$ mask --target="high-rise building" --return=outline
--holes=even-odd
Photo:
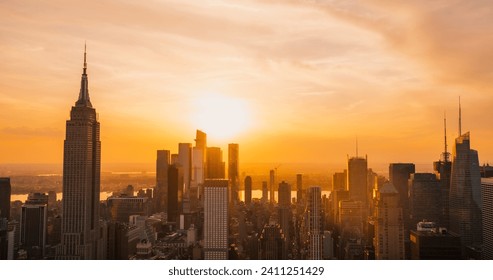
[[[234,143],[228,145],[228,178],[231,186],[231,190],[230,194],[231,196],[230,203],[234,203],[238,202],[239,179],[239,145]]]
[[[347,181],[348,179],[347,174],[347,170],[342,171],[344,172],[336,172],[333,174],[332,181],[332,189],[333,191],[340,190],[347,190]]]
[[[167,211],[168,182],[168,171],[170,164],[170,150],[157,150],[156,171],[156,185],[154,202],[155,206],[155,212]]]
[[[205,259],[210,260],[223,260],[228,259],[228,180],[222,179],[206,179],[204,185],[204,247]]]
[[[183,190],[183,173],[182,168],[175,165],[170,165],[168,169],[168,188],[167,207],[168,220],[174,222],[178,222],[178,217],[182,212]]]
[[[347,178],[348,188],[351,200],[357,201],[361,201],[362,204],[365,210],[368,204],[367,189],[367,169],[368,171],[367,162],[367,158],[353,157],[348,159],[348,167]]]
[[[296,177],[296,183],[297,195],[296,199],[298,204],[299,204],[302,202],[303,198],[303,175],[301,174],[297,174]]]
[[[206,175],[207,173],[206,179],[222,179],[226,178],[225,175],[225,164],[223,161],[222,152],[220,148],[218,147],[207,147],[206,154],[206,160],[207,158],[206,165]]]
[[[190,212],[190,187],[192,175],[192,143],[179,143],[178,151],[178,162],[179,166],[183,171],[183,179],[184,177],[183,185],[184,189],[183,190],[183,212],[186,213]]]
[[[307,209],[306,207],[308,221],[307,225],[308,229],[308,259],[317,260],[322,259],[322,237],[323,233],[322,220],[323,214],[322,216],[321,193],[321,188],[317,186],[313,186],[308,189],[307,198]]]
[[[10,178],[0,178],[0,219],[4,218],[8,221],[10,218],[10,209],[11,189]]]
[[[408,208],[408,181],[411,174],[415,173],[415,164],[411,163],[391,163],[389,166],[389,179],[391,184],[395,187],[399,194],[399,201],[400,205],[403,209],[405,213]]]
[[[8,232],[9,234],[8,227],[8,221],[6,218],[0,217],[0,260],[5,260],[9,259],[8,254],[9,250],[9,239]],[[13,243],[12,240],[10,243]]]
[[[449,202],[450,184],[452,163],[450,160],[450,154],[448,151],[447,139],[446,126],[446,118],[444,118],[444,151],[441,156],[440,160],[433,163],[434,170],[440,183],[440,194],[441,198],[440,207],[440,215],[439,222],[440,226],[449,228]]]
[[[26,250],[28,259],[42,259],[45,254],[46,239],[47,231],[47,204],[27,203],[22,206],[21,218],[20,245],[22,249]]]
[[[450,231],[460,234],[464,253],[466,247],[471,246],[475,246],[482,243],[482,229],[481,206],[481,180],[480,176],[478,155],[477,151],[470,149],[470,136],[468,132],[456,138],[453,154],[450,194]]]
[[[362,246],[361,241],[364,235],[363,228],[363,205],[362,201],[346,200],[339,201],[338,220],[340,235],[340,245],[338,254],[340,259],[352,259],[352,255],[358,255],[362,253]],[[359,253],[355,252],[359,250]]]
[[[112,196],[107,199],[107,206],[109,217],[111,221],[117,221],[123,223],[129,223],[129,217],[133,215],[137,215],[146,216],[150,215],[150,206],[148,197],[138,197],[116,196]]]
[[[61,246],[57,250],[57,257],[63,259],[96,259],[98,255],[99,225],[100,178],[101,160],[100,126],[96,112],[91,103],[89,96],[87,73],[86,52],[84,52],[84,64],[79,95],[78,99],[70,111],[70,119],[66,123],[66,138],[64,144],[63,183],[63,196],[62,241]]]
[[[283,181],[279,184],[278,195],[278,205],[284,207],[289,207],[291,204],[291,185],[284,181]]]
[[[404,228],[402,216],[402,209],[399,204],[399,194],[392,184],[386,182],[377,192],[375,217],[376,221],[375,226],[375,241],[374,239],[375,255],[375,259],[392,260],[402,260],[405,258],[404,237]]]
[[[414,225],[423,220],[434,221],[438,221],[440,217],[440,202],[441,195],[439,183],[435,174],[429,173],[416,173],[411,175],[409,182],[409,205],[410,221],[412,225]]]
[[[245,181],[244,179],[245,193],[245,204],[249,205],[250,203],[251,205],[252,197],[252,180],[251,176],[246,176]]]
[[[410,248],[411,254],[411,259],[416,260],[457,260],[461,259],[461,240],[460,236],[452,232],[447,231],[445,228],[437,228],[434,222],[420,222],[415,229],[410,231],[410,238],[411,244]]]
[[[482,201],[483,209],[482,213],[483,233],[483,259],[489,260],[493,260],[493,178],[482,178],[481,181]]]
[[[266,181],[262,181],[262,200],[263,202],[267,202],[268,200],[268,191],[269,193],[267,183]]]
[[[274,204],[275,202],[275,190],[274,192],[275,186],[275,170],[270,170],[269,175],[269,189],[270,200],[269,198],[270,203]]]

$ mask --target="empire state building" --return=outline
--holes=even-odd
[[[63,208],[61,245],[57,250],[57,259],[98,259],[99,235],[99,216],[100,182],[101,146],[100,137],[100,124],[97,119],[96,111],[91,104],[88,88],[86,50],[84,50],[84,62],[79,95],[75,105],[71,107],[70,120],[66,120],[66,137],[64,143],[63,182]]]

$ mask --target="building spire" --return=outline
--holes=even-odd
[[[87,67],[86,56],[86,43],[85,41],[84,50],[84,59],[83,70],[83,74],[86,74]]]
[[[446,112],[444,112],[444,149],[443,158],[444,162],[448,162],[450,153],[449,155],[447,148],[448,148],[447,143],[447,137],[446,120]]]
[[[86,44],[85,42],[84,49],[84,56],[83,71],[81,79],[81,85],[78,99],[76,103],[77,108],[78,107],[88,107],[92,108],[92,103],[91,105],[88,89],[87,68],[87,51]]]
[[[460,95],[459,97],[459,138],[462,134],[461,125],[461,106]]]

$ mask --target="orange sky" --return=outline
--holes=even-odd
[[[209,133],[209,145],[225,147],[230,142],[240,143],[240,160],[244,162],[318,162],[345,165],[346,154],[354,154],[355,137],[359,139],[361,154],[368,154],[370,163],[407,162],[430,163],[438,158],[443,148],[443,113],[447,112],[450,149],[457,134],[457,105],[459,94],[462,100],[463,131],[471,131],[471,145],[479,151],[480,163],[493,162],[491,111],[493,103],[493,5],[489,0],[403,1],[379,0],[366,1],[330,0],[281,1],[257,0],[222,1],[218,0],[122,1],[1,1],[0,9],[0,163],[62,163],[66,120],[79,92],[84,40],[87,40],[89,88],[92,103],[101,117],[102,162],[155,162],[155,149],[170,149],[176,153],[178,142],[193,142],[196,127]],[[211,100],[227,100],[222,105],[209,104]],[[230,129],[239,117],[241,128]],[[232,133],[220,134],[218,126]]]

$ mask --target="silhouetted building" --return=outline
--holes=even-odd
[[[321,188],[317,186],[308,188],[307,199],[307,208],[306,208],[308,219],[307,228],[308,226],[308,259],[314,260],[318,260],[322,259],[322,233],[323,229],[322,222],[323,217],[322,213],[321,196]]]
[[[448,231],[444,228],[437,228],[433,222],[421,222],[417,229],[410,231],[411,251],[411,259],[416,260],[457,260],[461,259],[461,239],[459,235]],[[421,223],[425,225],[420,226]]]
[[[10,209],[11,189],[10,178],[0,178],[0,219],[4,218],[8,221],[10,218]]]
[[[100,181],[101,157],[100,126],[96,112],[90,101],[88,87],[86,53],[84,53],[84,65],[79,96],[70,113],[70,119],[66,123],[66,136],[64,144],[63,183],[62,245],[57,251],[57,257],[63,259],[98,259],[99,221]]]
[[[184,213],[190,213],[190,190],[192,171],[192,143],[179,143],[178,151],[179,149],[178,158],[178,166],[182,169],[183,173],[183,205],[182,205]]]
[[[481,181],[482,201],[483,209],[482,213],[483,233],[483,259],[489,260],[493,260],[493,178],[482,178]]]
[[[339,203],[339,215],[338,219],[339,223],[340,241],[340,249],[339,256],[341,258],[348,259],[352,259],[353,257],[362,253],[363,247],[361,241],[364,235],[363,230],[363,206],[361,201],[345,200],[341,200]]]
[[[400,205],[403,209],[404,213],[406,214],[408,210],[408,182],[411,174],[415,173],[415,164],[411,163],[391,163],[389,166],[389,180],[391,184],[395,187],[399,194],[399,201]]]
[[[107,222],[107,260],[128,260],[128,248],[129,244],[128,229],[129,231],[128,220],[126,223],[116,222]]]
[[[183,189],[183,174],[182,169],[174,165],[170,165],[168,169],[168,200],[167,204],[168,208],[167,211],[168,217],[168,221],[178,222],[178,218],[182,211]]]
[[[367,158],[351,157],[353,158],[348,158],[348,178],[347,182],[348,184],[348,188],[351,200],[357,201],[361,201],[364,210],[368,207],[367,187],[368,183],[367,182]]]
[[[245,181],[244,179],[245,193],[245,202],[247,205],[251,204],[252,198],[252,180],[251,176],[246,176]]]
[[[284,236],[283,232],[279,224],[271,224],[264,227],[259,238],[260,246],[260,259],[265,260],[286,260],[286,240]]]
[[[275,202],[275,190],[274,192],[275,186],[275,170],[270,170],[269,175],[269,189],[270,200],[269,198],[270,203],[274,204]]]
[[[192,212],[196,212],[200,206],[200,200],[203,195],[203,186],[206,175],[206,134],[198,129],[196,132],[195,147],[192,148],[192,174],[190,194],[190,198],[191,208]]]
[[[291,185],[283,181],[279,184],[278,195],[278,205],[280,206],[289,207],[291,204]]]
[[[412,226],[423,220],[434,221],[439,221],[441,211],[440,207],[441,197],[440,186],[435,174],[429,173],[416,173],[411,175],[409,182],[409,201],[410,219]]]
[[[391,183],[385,183],[377,192],[375,217],[376,221],[375,226],[375,238],[374,242],[375,252],[375,258],[382,260],[405,260],[404,235],[404,229],[402,213],[402,209],[399,204],[399,194]]]
[[[470,140],[469,131],[456,139],[453,153],[450,195],[450,231],[460,234],[463,248],[470,246],[475,246],[482,243],[481,193],[481,180],[480,176],[478,155],[477,151],[470,149]]]
[[[239,144],[228,144],[228,177],[231,187],[230,197],[231,196],[229,203],[237,203],[239,198],[238,196],[239,184]]]
[[[116,197],[112,196],[107,199],[107,206],[109,214],[110,221],[117,221],[123,223],[129,223],[129,216],[136,215],[147,216],[151,214],[150,209],[151,205],[150,205],[148,197],[130,197],[122,196]]]
[[[303,175],[301,174],[297,174],[296,177],[296,183],[297,195],[296,200],[297,198],[297,203],[299,204],[302,202],[303,198]]]
[[[21,218],[20,245],[22,249],[26,250],[28,259],[42,259],[44,256],[46,243],[47,225],[47,204],[35,204],[31,202],[30,204],[25,203],[22,207]]]
[[[347,190],[347,181],[348,179],[347,170],[344,170],[344,172],[336,172],[333,174],[332,181],[332,190],[334,191],[339,190],[343,190],[341,191]]]
[[[268,182],[264,181],[262,183],[262,200],[263,202],[267,202],[268,200],[268,191],[269,193],[267,183]]]
[[[158,212],[167,211],[168,184],[168,171],[170,164],[170,150],[157,150],[156,169],[156,183],[154,205],[155,203],[155,211]]]
[[[210,260],[223,260],[228,259],[228,208],[228,180],[222,179],[217,179],[213,180],[209,179],[205,180],[204,189],[204,247],[205,259]]]
[[[8,234],[8,221],[6,218],[0,217],[0,260],[5,260],[9,259],[8,256],[9,241]]]
[[[225,175],[225,164],[223,161],[222,152],[220,148],[216,147],[207,147],[207,154],[206,159],[207,157],[206,172],[207,174],[206,179],[222,179],[226,178]]]

